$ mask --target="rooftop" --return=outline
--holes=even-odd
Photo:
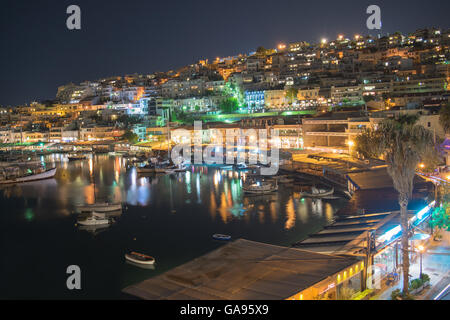
[[[351,257],[326,255],[294,248],[283,247],[242,239],[238,239],[219,248],[207,254],[155,277],[125,288],[124,292],[143,299],[156,300],[212,299],[231,300],[271,300],[286,299],[310,287],[349,266],[359,261],[357,258]]]

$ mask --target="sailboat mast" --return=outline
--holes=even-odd
[[[93,152],[92,156],[93,168],[92,173],[94,189],[94,203],[98,202],[96,200],[96,192],[95,175],[95,162],[94,164],[95,159],[95,155]]]
[[[168,108],[167,111],[167,135],[168,151],[168,160],[170,157],[170,108]]]

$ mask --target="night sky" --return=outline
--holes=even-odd
[[[399,31],[406,33],[425,27],[449,28],[450,1],[436,0],[364,1],[276,0],[230,0],[226,1],[204,0],[164,0],[160,1],[148,0],[103,0],[41,1],[2,0],[0,7],[1,42],[0,77],[1,92],[0,105],[16,105],[42,99],[54,99],[58,86],[71,82],[78,83],[85,80],[95,80],[103,77],[136,73],[145,74],[173,69],[195,62],[202,58],[213,59],[218,56],[225,56],[251,52],[261,45],[271,49],[281,42],[305,41],[318,42],[322,36],[332,40],[340,33],[347,35],[370,33],[366,26],[366,8],[372,4],[380,5],[382,15],[383,33]],[[81,30],[71,31],[66,28],[66,7],[75,3],[81,7]]]

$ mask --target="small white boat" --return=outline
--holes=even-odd
[[[97,203],[85,205],[82,205],[77,207],[80,212],[109,212],[122,210],[122,204],[120,203],[116,204],[112,203],[108,203],[104,202],[105,203]]]
[[[3,176],[0,176],[0,184],[12,184],[40,180],[53,178],[55,176],[57,169],[53,168],[54,169],[50,169],[43,172],[33,174],[18,176],[13,178],[9,177],[11,178],[2,179]]]
[[[78,220],[77,223],[82,226],[88,226],[103,225],[107,225],[111,223],[111,222],[109,219],[100,217],[94,214],[93,215],[89,217],[84,220]]]
[[[231,236],[229,235],[219,234],[215,234],[211,237],[213,237],[213,239],[223,241],[227,241],[231,240]]]
[[[312,187],[312,191],[311,193],[305,192],[300,192],[301,196],[308,197],[317,198],[321,198],[330,196],[334,194],[334,188],[328,191],[326,190],[320,190],[314,187]]]
[[[133,252],[125,254],[126,261],[127,260],[137,264],[149,265],[153,265],[155,262],[155,258],[152,257],[147,255],[135,252]]]
[[[242,188],[245,193],[254,194],[264,194],[273,192],[278,190],[278,186],[276,182],[275,183],[271,182],[263,181],[261,182],[259,181],[250,184],[244,185]]]

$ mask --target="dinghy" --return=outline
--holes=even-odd
[[[231,240],[231,236],[230,235],[218,234],[214,234],[213,237],[213,239],[223,241],[227,241]]]
[[[149,265],[153,265],[155,262],[155,258],[152,257],[147,255],[135,252],[131,252],[126,254],[125,255],[126,260],[138,264]]]

